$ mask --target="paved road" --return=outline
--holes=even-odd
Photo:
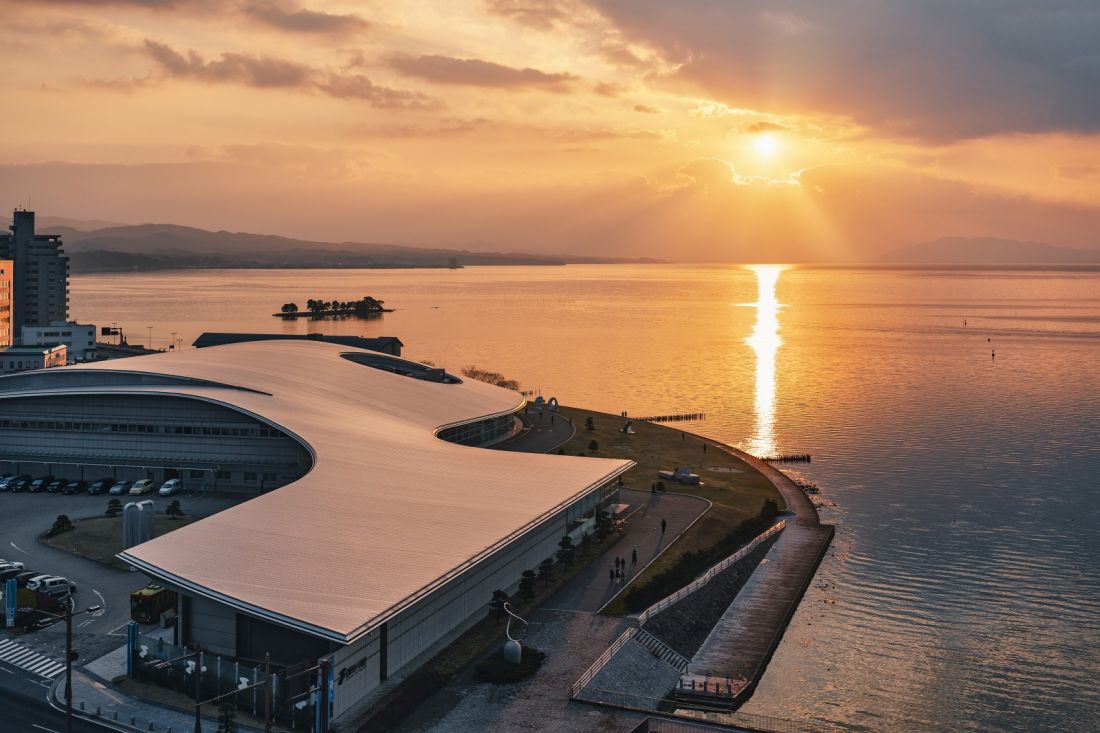
[[[48,685],[43,685],[37,677],[0,661],[0,731],[15,733],[61,733],[65,728],[64,714],[52,708],[47,702]],[[106,728],[73,717],[73,733],[102,733]]]
[[[570,440],[576,432],[575,427],[566,416],[545,410],[541,411],[530,405],[520,417],[525,425],[524,431],[517,437],[500,445],[499,450],[534,453],[549,453],[555,451]]]
[[[625,535],[600,558],[594,561],[567,585],[556,593],[544,604],[544,608],[583,611],[596,611],[627,586],[612,582],[609,575],[615,557],[622,557],[626,562],[627,583],[669,547],[678,535],[692,522],[709,508],[709,501],[696,497],[663,492],[655,493],[623,488],[619,491],[620,502],[630,505],[620,516],[625,518]],[[639,561],[636,566],[631,564],[631,554],[636,547]],[[663,518],[666,522],[666,530],[662,535],[660,523]]]
[[[110,496],[13,493],[0,492],[0,557],[9,560],[23,562],[27,569],[67,577],[77,585],[76,601],[78,609],[97,604],[105,608],[93,617],[87,615],[74,619],[74,629],[80,632],[101,634],[124,633],[121,627],[129,621],[129,592],[148,584],[149,578],[143,574],[127,572],[41,544],[37,540],[38,536],[50,527],[58,515],[65,514],[74,520],[103,514]],[[239,498],[220,496],[195,496],[184,494],[176,497],[186,512],[205,515],[212,514],[240,502]],[[166,506],[171,498],[141,497],[153,499],[158,507]]]

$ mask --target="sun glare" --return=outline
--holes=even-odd
[[[756,419],[754,433],[749,443],[749,451],[758,456],[776,453],[775,419],[776,415],[776,356],[782,340],[779,334],[779,312],[781,307],[776,294],[776,285],[785,267],[773,265],[758,265],[747,268],[755,272],[758,286],[758,298],[756,303],[751,304],[756,310],[756,319],[752,334],[744,341],[754,350],[756,358],[754,411]]]
[[[756,136],[752,144],[754,149],[757,154],[763,157],[772,157],[778,152],[779,146],[779,140],[774,134],[768,133],[764,133]]]

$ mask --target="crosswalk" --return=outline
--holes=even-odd
[[[65,669],[64,663],[50,659],[8,639],[2,639],[0,643],[0,660],[44,677],[52,679]]]

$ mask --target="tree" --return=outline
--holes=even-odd
[[[594,418],[590,416],[586,418],[585,424],[585,428],[587,432],[594,432],[596,428],[595,427]]]
[[[236,712],[234,706],[229,702],[223,702],[219,708],[217,733],[238,733],[239,729],[235,719]]]
[[[122,503],[118,498],[113,498],[109,500],[105,514],[110,517],[116,516],[122,509]]]
[[[167,516],[172,519],[178,519],[184,515],[183,511],[178,500],[173,500],[166,509]]]
[[[519,584],[519,593],[522,598],[529,601],[534,598],[535,593],[536,573],[531,569],[523,571]]]
[[[544,583],[547,583],[553,577],[554,569],[553,559],[547,558],[540,563],[537,578]]]
[[[46,533],[46,537],[53,537],[64,532],[73,530],[75,528],[67,515],[59,515],[56,519],[52,526]]]
[[[558,560],[566,567],[571,566],[575,553],[575,548],[572,539],[569,535],[564,535],[559,542],[559,549],[557,553]]]
[[[599,448],[598,442],[594,439],[589,442],[588,449],[594,452],[598,452]]]
[[[507,614],[503,605],[509,601],[509,596],[500,589],[493,591],[490,603],[490,613],[499,625],[500,620]]]
[[[604,509],[600,509],[596,511],[595,522],[595,530],[599,540],[604,540],[611,530],[611,513]]]
[[[282,306],[281,311],[284,313],[297,313],[299,309],[296,303],[287,303]]]

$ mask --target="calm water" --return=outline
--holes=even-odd
[[[826,720],[864,731],[1100,730],[1100,533],[1100,274],[1065,272],[914,272],[739,269],[735,267],[604,266],[556,268],[487,268],[456,271],[233,271],[78,277],[72,283],[73,316],[85,322],[122,325],[131,341],[145,341],[151,324],[155,346],[167,346],[172,331],[187,344],[203,330],[288,331],[400,336],[408,354],[456,369],[471,364],[492,368],[564,402],[612,412],[653,413],[706,411],[709,419],[690,428],[757,452],[812,452],[815,462],[800,473],[823,487],[824,518],[839,525],[836,540],[747,711],[786,718]],[[370,322],[285,323],[269,316],[284,302],[316,298],[348,300],[370,294],[400,310]]]

